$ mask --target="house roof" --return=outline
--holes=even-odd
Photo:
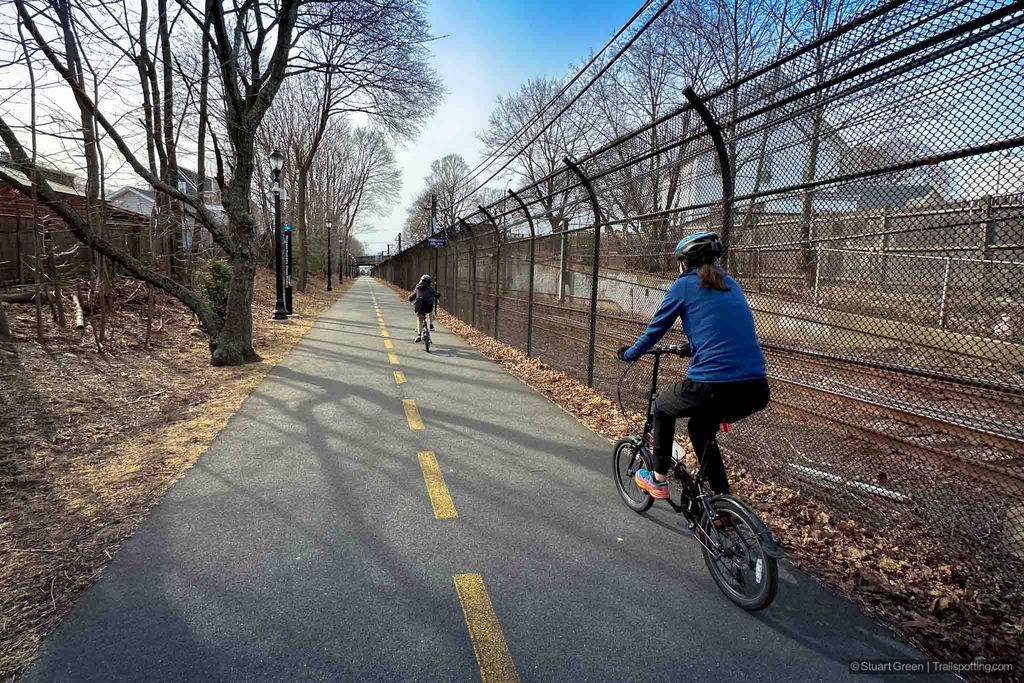
[[[189,169],[179,166],[178,169],[179,174],[185,177],[194,189],[199,187],[199,177],[198,173]],[[208,176],[204,180],[204,191],[209,191],[214,189],[214,179]]]
[[[876,182],[862,182],[846,185],[843,189],[842,193],[857,197],[857,210],[869,210],[885,208],[900,208],[910,205],[914,202],[930,195],[934,189],[931,184],[904,184]]]
[[[56,181],[51,179],[47,179],[51,189],[59,194],[73,196],[84,197],[84,194],[73,187]],[[19,185],[31,187],[32,185],[31,180],[19,170],[4,163],[4,172],[16,181]]]
[[[111,196],[112,197],[126,193],[126,192],[135,194],[149,201],[155,201],[156,196],[156,192],[149,188],[144,188],[136,186],[126,186],[115,191]]]
[[[71,173],[49,166],[37,160],[35,167],[40,175],[50,182],[51,186],[59,185],[66,188],[74,188],[75,182],[75,175]],[[17,173],[17,177],[25,178],[25,175],[20,171],[20,167],[11,159],[9,154],[5,152],[4,154],[0,155],[0,165],[13,175]],[[74,191],[69,194],[75,194],[81,196],[81,193]],[[70,193],[58,190],[66,194]]]

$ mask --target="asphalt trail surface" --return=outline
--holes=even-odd
[[[638,516],[620,503],[611,478],[609,444],[438,325],[431,354],[414,343],[412,307],[391,290],[364,276],[329,310],[245,402],[194,468],[170,490],[43,647],[25,681],[200,680],[206,681],[373,680],[733,681],[740,680],[865,681],[871,677],[849,675],[849,660],[921,656],[842,599],[784,564],[778,598],[769,609],[752,615],[733,606],[716,588],[680,517],[656,507],[650,516]]]

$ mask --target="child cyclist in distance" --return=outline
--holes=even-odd
[[[757,340],[751,310],[738,284],[716,263],[723,250],[718,235],[706,232],[688,236],[679,241],[675,249],[680,275],[670,288],[648,328],[631,347],[618,349],[619,360],[634,361],[657,344],[677,320],[682,318],[682,327],[692,351],[686,378],[660,391],[654,403],[654,472],[641,468],[635,475],[636,484],[657,499],[669,498],[667,476],[670,466],[676,419],[689,416],[688,431],[692,446],[705,469],[710,486],[718,493],[729,493],[728,480],[720,452],[713,439],[721,422],[733,422],[766,408],[770,397],[764,357]]]
[[[433,331],[434,327],[432,320],[436,300],[440,298],[440,294],[432,287],[432,279],[430,275],[424,273],[415,289],[410,293],[408,300],[413,303],[417,319],[417,335],[415,341],[418,343],[422,341],[422,332],[423,326],[429,324],[429,329]]]

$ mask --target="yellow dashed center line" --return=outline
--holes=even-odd
[[[421,467],[428,495],[432,505],[436,519],[453,519],[458,517],[456,510],[434,452],[425,451],[417,453]]]
[[[425,429],[425,425],[420,415],[414,400],[406,399],[402,401],[410,430],[421,430]]]
[[[476,658],[479,666],[483,683],[495,683],[518,682],[519,678],[501,628],[480,574],[455,574],[453,581],[461,604]]]
[[[386,349],[392,349],[393,347],[393,342],[389,339],[384,339],[384,345]]]
[[[400,365],[400,361],[398,355],[392,351],[388,353],[389,362],[394,365]]]
[[[403,371],[394,371],[394,376],[396,384],[399,385],[406,383],[406,378]]]
[[[389,338],[391,336],[390,335],[387,329],[382,327],[380,330],[381,336],[385,338]]]

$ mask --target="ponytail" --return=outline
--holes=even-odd
[[[712,264],[705,263],[699,267],[698,272],[702,287],[708,289],[722,291],[730,291],[730,287],[725,283],[723,271]]]

